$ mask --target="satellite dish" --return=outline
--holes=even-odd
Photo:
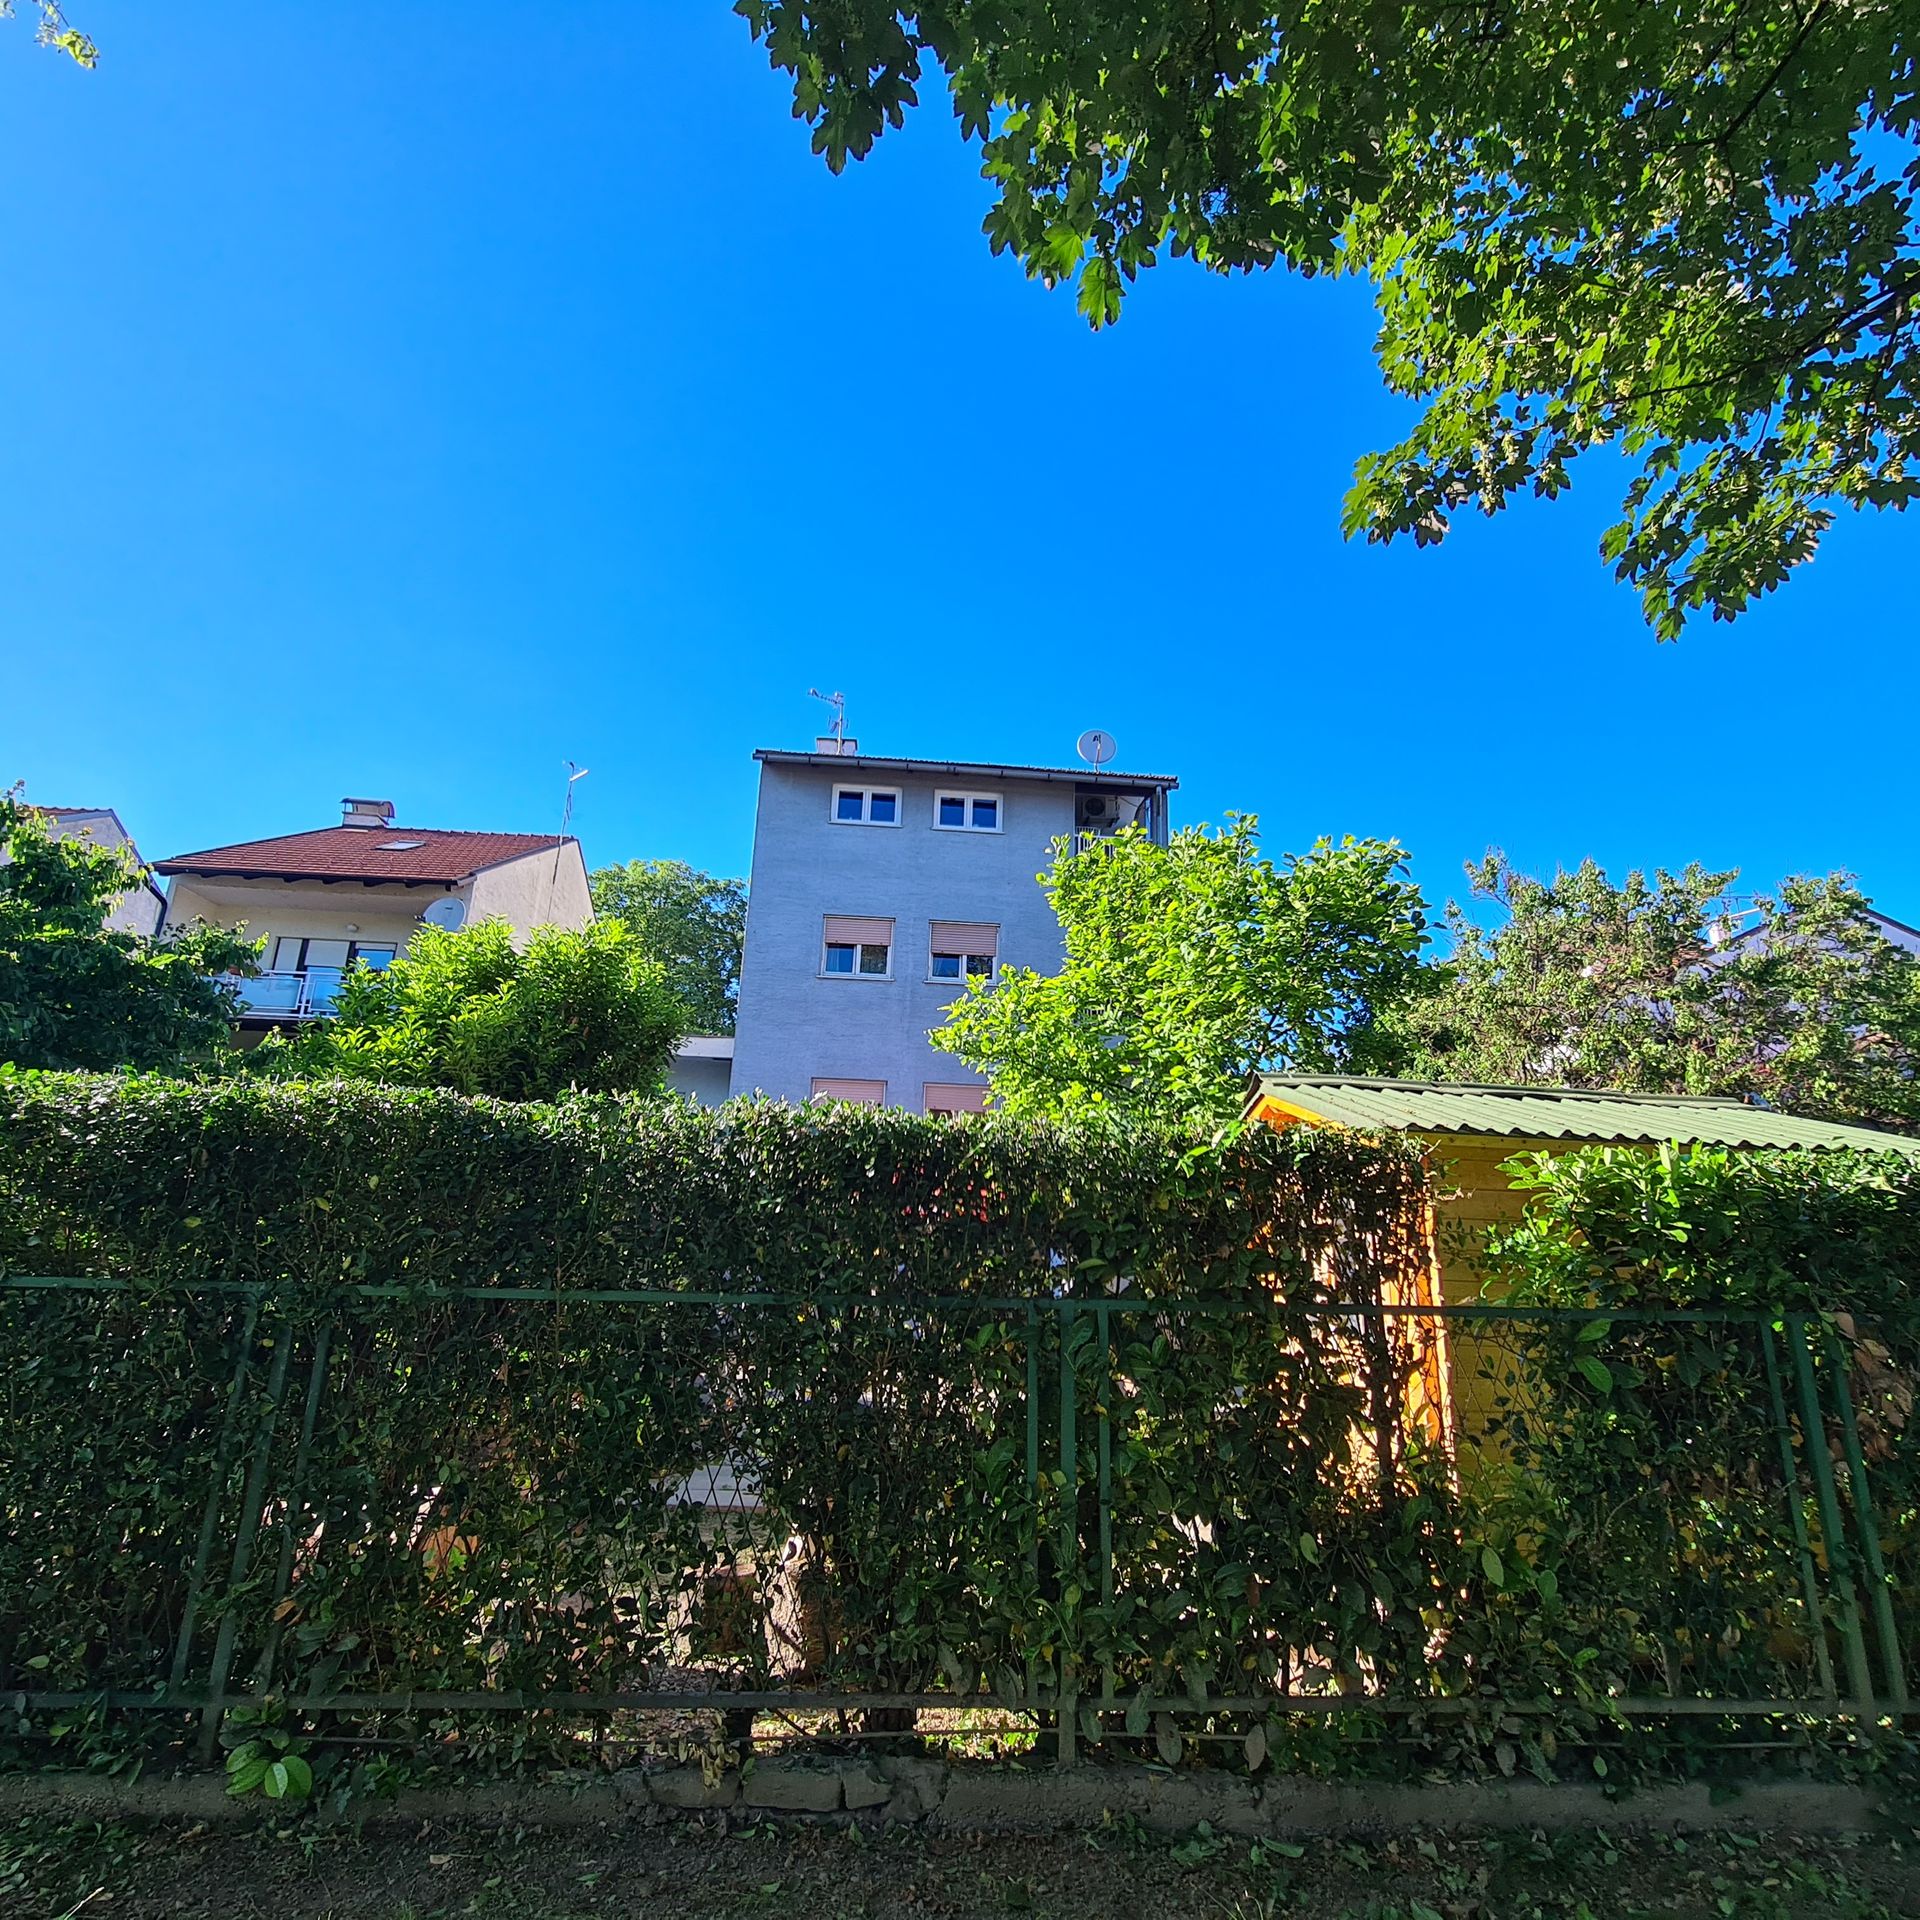
[[[467,905],[459,898],[449,895],[433,900],[424,910],[421,917],[424,922],[446,931],[455,931],[462,927],[467,916]]]
[[[1089,729],[1080,736],[1077,745],[1078,756],[1094,767],[1096,771],[1113,758],[1116,751],[1116,743],[1111,735],[1099,729]]]

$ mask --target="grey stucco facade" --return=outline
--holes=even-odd
[[[1052,842],[1081,826],[1089,790],[1148,780],[1144,775],[1080,779],[1072,773],[819,754],[763,754],[731,1091],[804,1102],[822,1081],[878,1083],[884,1104],[922,1110],[930,1087],[983,1086],[961,1061],[931,1045],[926,1035],[965,988],[962,980],[931,977],[934,923],[963,923],[996,931],[996,965],[1053,969],[1061,958],[1060,928],[1036,876],[1050,863]],[[826,948],[830,917],[891,923],[890,962],[884,974],[830,971]],[[935,822],[942,794],[995,799],[993,830],[943,828]],[[836,790],[896,795],[893,820],[883,823],[836,818]],[[1149,783],[1147,824],[1165,838],[1167,778]],[[873,958],[856,944],[856,968]]]

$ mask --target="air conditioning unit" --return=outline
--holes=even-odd
[[[1114,797],[1098,793],[1082,795],[1079,804],[1079,821],[1082,828],[1096,830],[1112,825],[1118,814],[1118,803]]]

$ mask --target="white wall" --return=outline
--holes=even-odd
[[[574,931],[590,924],[594,918],[584,859],[578,842],[570,842],[557,850],[546,848],[485,869],[475,875],[467,892],[472,920],[494,917],[508,919],[521,943],[535,927],[554,926]]]
[[[45,816],[52,838],[59,840],[86,838],[109,850],[127,850],[138,861],[139,851],[114,812],[106,809],[85,811],[73,810]],[[146,881],[122,894],[103,918],[106,930],[144,935],[157,933],[164,913],[164,898],[154,885]]]

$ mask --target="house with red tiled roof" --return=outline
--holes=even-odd
[[[338,825],[199,850],[156,862],[153,872],[168,878],[167,926],[198,920],[266,939],[260,976],[241,985],[243,1029],[287,1025],[330,1014],[341,977],[352,966],[384,967],[403,951],[423,923],[455,928],[489,919],[506,920],[520,939],[540,925],[579,929],[594,918],[583,854],[572,836],[396,826],[390,801],[349,798]]]

